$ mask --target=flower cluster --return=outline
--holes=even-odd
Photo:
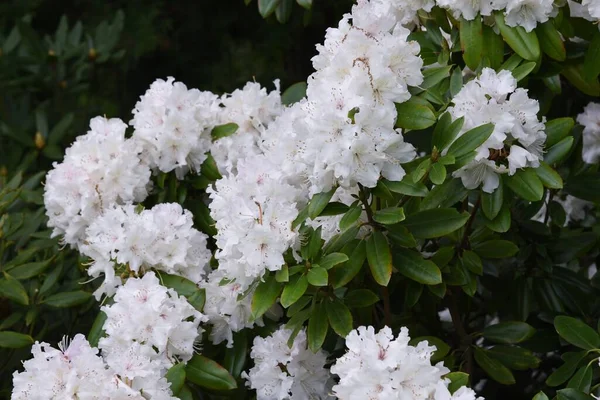
[[[600,3],[595,0],[581,0],[581,2],[577,2],[572,0],[568,0],[570,12],[571,17],[579,17],[594,22],[600,21]]]
[[[174,82],[174,78],[170,77],[165,81],[161,79],[156,80],[138,102],[133,111],[134,116],[130,123],[135,129],[133,137],[142,144],[147,163],[152,168],[157,168],[163,172],[169,172],[175,170],[180,178],[189,170],[199,171],[201,164],[207,157],[205,153],[209,151],[210,145],[210,131],[216,125],[219,111],[218,96],[210,92],[201,92],[196,89],[188,89],[182,82]]]
[[[211,256],[210,252],[207,248],[207,236],[193,228],[192,214],[176,203],[163,203],[155,206],[151,209],[137,212],[135,205],[117,206],[105,210],[103,214],[94,220],[86,231],[87,237],[86,243],[81,246],[81,252],[95,260],[87,272],[92,276],[97,278],[102,272],[105,281],[96,294],[106,293],[112,295],[121,282],[121,278],[115,275],[115,263],[127,266],[127,272],[140,273],[146,269],[153,268],[185,277],[196,283],[202,279]]]
[[[556,14],[556,7],[553,0],[450,0],[436,0],[438,5],[451,11],[456,18],[462,17],[467,20],[472,20],[476,18],[478,14],[485,16],[490,16],[495,11],[503,11],[507,25],[514,27],[519,26],[523,27],[526,31],[530,32],[536,27],[538,23],[543,23]]]
[[[49,172],[46,178],[44,200],[47,215],[49,219],[48,226],[53,228],[53,236],[63,235],[64,242],[78,248],[85,238],[85,230],[93,220],[101,214],[104,209],[114,205],[143,200],[148,195],[147,188],[150,177],[150,171],[141,158],[142,149],[135,140],[125,138],[126,124],[119,119],[109,119],[97,117],[90,120],[90,131],[86,134],[78,137],[71,147],[67,149],[63,162],[54,164],[54,169]]]
[[[338,359],[330,371],[340,377],[339,383],[333,387],[334,394],[339,398],[344,400],[375,399],[387,400],[396,399],[427,399],[436,391],[436,387],[444,375],[450,371],[441,363],[432,366],[430,362],[431,355],[437,349],[426,342],[421,342],[415,347],[408,344],[410,338],[406,327],[401,330],[398,337],[394,338],[391,329],[386,327],[376,333],[372,327],[361,326],[357,330],[353,330],[346,338],[347,353]]]
[[[582,136],[583,142],[582,158],[586,163],[593,164],[600,161],[600,103],[589,103],[585,108],[583,113],[579,114],[576,121],[584,127]]]
[[[246,157],[263,154],[260,146],[264,133],[268,127],[282,111],[282,107],[279,86],[279,81],[275,81],[276,90],[269,93],[257,83],[249,82],[241,89],[237,89],[230,94],[223,95],[221,99],[221,108],[219,114],[220,123],[235,123],[238,127],[236,134],[215,140],[210,149],[221,174],[236,173],[238,160]]]
[[[254,360],[254,366],[247,373],[243,372],[242,377],[247,380],[247,386],[257,391],[257,400],[301,400],[318,399],[323,400],[331,398],[328,394],[330,387],[330,375],[328,370],[324,367],[327,355],[320,349],[316,354],[307,349],[306,335],[305,331],[300,331],[295,338],[291,347],[287,343],[292,331],[281,328],[266,338],[255,337],[250,357]]]
[[[538,119],[539,103],[535,100],[528,97],[526,89],[517,88],[517,81],[507,69],[497,73],[493,69],[484,68],[480,76],[468,82],[452,100],[454,106],[447,108],[454,120],[461,117],[465,119],[459,137],[470,129],[489,123],[494,123],[494,129],[490,137],[477,149],[474,160],[455,172],[454,176],[460,177],[466,188],[473,189],[483,184],[483,190],[491,194],[499,185],[499,174],[515,174],[518,169],[539,166],[546,137],[544,123]]]
[[[167,370],[177,361],[187,362],[192,356],[194,351],[194,343],[203,330],[199,326],[200,322],[206,321],[206,317],[196,310],[182,297],[178,296],[176,292],[161,285],[154,272],[148,272],[141,278],[128,279],[126,283],[118,289],[114,299],[114,304],[101,308],[107,317],[104,327],[107,336],[100,339],[99,346],[107,364],[116,374],[132,388],[150,394],[152,398],[163,398],[170,391],[169,385],[164,378]]]
[[[11,399],[16,400],[61,399],[131,400],[145,400],[140,392],[131,388],[120,379],[113,371],[108,368],[101,357],[97,355],[98,349],[91,347],[83,335],[77,334],[69,344],[65,341],[59,345],[59,349],[52,348],[49,344],[36,342],[33,346],[32,351],[33,358],[24,362],[24,372],[14,372],[14,386]],[[152,397],[157,400],[169,400],[174,398],[168,394],[164,396]]]

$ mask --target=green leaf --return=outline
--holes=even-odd
[[[282,104],[286,105],[290,105],[295,103],[299,101],[306,96],[307,82],[297,82],[292,85],[285,90],[281,96],[281,100]]]
[[[489,124],[481,125],[466,132],[453,142],[448,149],[448,153],[458,158],[466,155],[480,146],[490,137],[494,129],[494,125],[490,123]]]
[[[416,238],[434,238],[444,236],[457,230],[465,224],[469,217],[469,213],[460,213],[456,210],[451,208],[441,208],[421,211],[410,215],[400,224],[408,229]]]
[[[510,27],[505,24],[504,17],[501,12],[497,12],[494,14],[496,25],[505,41],[518,55],[527,60],[531,61],[535,61],[539,59],[541,54],[539,42],[535,32],[534,31],[526,32],[525,29],[519,26],[515,27]]]
[[[201,164],[201,174],[211,181],[215,181],[222,178],[222,176],[219,171],[215,161],[213,157],[210,153],[207,153],[207,157],[205,161]]]
[[[0,334],[0,348],[20,348],[29,346],[33,344],[34,342],[33,338],[29,335],[11,331],[2,331]]]
[[[198,286],[193,282],[183,277],[176,275],[168,274],[161,271],[157,271],[160,279],[161,284],[165,287],[174,289],[178,294],[185,297],[189,297],[199,290]]]
[[[517,81],[518,82],[520,81],[529,75],[536,67],[536,63],[534,62],[526,62],[513,70],[512,73],[514,77]]]
[[[343,253],[339,253],[331,253],[325,256],[319,260],[319,265],[326,270],[328,270],[337,265],[345,262],[349,260],[349,257]]]
[[[350,227],[355,225],[357,220],[359,219],[362,213],[362,209],[358,204],[351,207],[344,215],[339,222],[339,226],[341,231],[346,231]]]
[[[52,307],[59,308],[66,308],[71,307],[82,304],[86,302],[92,297],[91,293],[83,291],[72,291],[70,292],[64,292],[55,294],[50,296],[45,299],[42,303]]]
[[[600,31],[596,30],[585,54],[584,62],[583,67],[583,74],[586,79],[591,81],[595,81],[600,73]]]
[[[560,72],[569,82],[579,90],[585,94],[596,97],[600,96],[600,84],[597,79],[586,79],[584,76],[584,70],[582,64],[565,64]]]
[[[450,380],[448,387],[449,391],[453,394],[455,392],[460,388],[464,386],[468,386],[469,375],[463,372],[450,372],[443,377]]]
[[[296,0],[299,5],[307,10],[311,10],[313,0]]]
[[[539,167],[535,169],[536,174],[541,181],[544,186],[548,188],[555,189],[561,189],[563,186],[563,181],[560,175],[553,169],[549,165],[542,161],[540,161]]]
[[[308,287],[308,281],[306,275],[298,275],[295,279],[293,278],[284,288],[280,299],[281,305],[285,308],[287,308],[296,302],[306,291]]]
[[[31,278],[40,274],[44,271],[51,265],[52,259],[44,260],[46,261],[27,263],[10,269],[9,273],[12,277],[16,279],[23,280]]]
[[[426,210],[441,207],[443,208],[451,206],[458,202],[462,201],[468,194],[469,190],[465,188],[460,179],[457,178],[448,180],[442,184],[433,187],[427,196],[422,201],[420,205],[421,210]]]
[[[485,223],[486,227],[495,232],[502,233],[506,232],[510,229],[511,223],[511,214],[510,209],[508,204],[505,204],[500,211],[500,213],[492,220],[487,220]]]
[[[312,352],[316,353],[321,348],[326,336],[329,326],[327,313],[325,308],[325,304],[321,303],[316,305],[311,314],[309,319],[307,331],[307,336],[308,346]]]
[[[572,352],[566,353],[562,356],[565,361],[566,362],[553,372],[546,380],[546,384],[551,387],[559,386],[565,382],[572,376],[576,369],[578,365],[583,359],[586,355],[586,352],[581,351],[576,353]]]
[[[595,330],[580,320],[566,316],[557,316],[554,320],[554,325],[557,332],[564,340],[580,348],[587,350],[597,349],[600,348],[600,336]]]
[[[416,247],[417,243],[415,239],[412,235],[407,228],[399,224],[395,224],[397,225],[388,226],[388,232],[387,237],[395,244],[404,247],[411,248]]]
[[[565,46],[558,31],[551,20],[537,25],[536,31],[542,51],[551,58],[558,61],[564,61],[566,58],[566,51]]]
[[[473,246],[473,250],[482,258],[491,258],[493,259],[510,257],[514,256],[519,250],[518,246],[511,242],[506,240],[492,240],[479,243]]]
[[[280,0],[280,2],[275,12],[277,20],[282,24],[285,24],[289,19],[291,15],[294,0]]]
[[[528,201],[538,201],[542,199],[544,192],[543,184],[536,174],[531,168],[518,170],[514,175],[506,177],[505,182],[512,191],[520,197]]]
[[[350,291],[344,298],[344,303],[349,307],[356,308],[367,307],[378,302],[379,298],[375,293],[370,290],[366,289],[358,289]]]
[[[475,360],[480,367],[486,372],[489,377],[504,385],[511,385],[516,382],[512,372],[500,362],[490,356],[487,351],[478,347],[474,347],[474,352]]]
[[[436,124],[432,134],[432,146],[436,148],[440,151],[444,149],[440,145],[445,141],[443,135],[448,128],[452,122],[452,117],[449,112],[444,112],[439,118]]]
[[[594,400],[594,397],[581,391],[571,388],[566,388],[568,389],[557,390],[556,400]]]
[[[213,142],[219,139],[230,136],[236,133],[239,127],[236,123],[228,123],[227,124],[219,125],[214,127],[211,132],[211,136]]]
[[[569,381],[567,387],[579,390],[583,392],[589,392],[591,386],[592,378],[592,369],[589,364],[585,366],[581,367]]]
[[[373,215],[373,219],[374,221],[384,225],[390,225],[398,223],[404,220],[405,218],[404,212],[403,208],[397,207],[390,207],[386,208],[376,211]]]
[[[289,269],[287,265],[288,264],[284,264],[281,269],[282,270],[276,271],[275,278],[277,282],[284,283],[289,281]]]
[[[242,330],[242,331],[234,333],[233,339],[233,346],[230,348],[226,348],[224,358],[223,367],[228,370],[233,377],[238,378],[243,370],[245,365],[248,352],[248,339],[246,330]]]
[[[97,347],[99,340],[104,334],[103,326],[107,319],[107,315],[103,311],[99,311],[87,336],[88,341],[92,347]]]
[[[495,191],[491,193],[487,193],[482,191],[481,196],[481,207],[484,214],[488,219],[493,220],[498,214],[502,208],[504,191],[502,181],[498,187]]]
[[[387,286],[391,277],[392,271],[392,257],[387,240],[383,233],[375,231],[367,238],[366,245],[366,250],[367,258],[373,277],[377,283],[383,286]]]
[[[460,259],[463,264],[467,269],[475,274],[479,275],[483,275],[483,268],[482,261],[478,255],[474,252],[469,250],[464,250],[462,255]]]
[[[521,370],[534,369],[539,366],[540,360],[529,350],[519,347],[498,345],[488,350],[488,355],[496,359],[509,368],[515,370]]]
[[[185,382],[186,377],[185,364],[183,363],[179,363],[172,366],[167,372],[165,377],[170,384],[171,389],[174,395],[177,395],[181,390]]]
[[[275,276],[270,274],[265,277],[263,282],[260,282],[256,289],[251,302],[252,315],[255,320],[259,318],[272,307],[281,292],[281,285],[275,278]]]
[[[327,270],[317,265],[313,265],[307,274],[307,279],[310,284],[318,287],[327,286],[328,282],[328,274]]]
[[[497,343],[515,344],[526,340],[532,337],[535,333],[535,329],[525,322],[513,321],[508,322],[503,322],[493,325],[488,326],[484,329],[483,334],[484,338]]]
[[[547,138],[545,144],[545,148],[549,148],[564,138],[569,135],[574,126],[574,122],[573,118],[567,117],[563,118],[557,118],[546,122],[545,127],[545,131]]]
[[[432,365],[442,360],[450,351],[451,347],[442,340],[436,337],[432,336],[422,336],[420,337],[413,338],[409,341],[409,345],[414,346],[421,342],[426,341],[430,345],[436,346],[436,350],[433,353],[431,359]]]
[[[410,279],[423,284],[430,285],[434,285],[442,283],[441,271],[435,263],[429,260],[425,260],[420,253],[412,250],[404,249],[399,249],[394,252],[394,264],[400,273]]]
[[[439,185],[443,183],[445,181],[446,177],[446,169],[443,164],[438,163],[434,163],[436,164],[433,164],[429,172],[429,177],[432,183]]]
[[[429,192],[427,188],[423,183],[419,182],[413,182],[408,175],[403,181],[399,182],[386,181],[385,183],[389,190],[395,193],[416,197],[422,197],[426,196]]]
[[[186,366],[186,376],[188,381],[200,386],[211,390],[222,391],[236,389],[237,385],[236,381],[226,369],[214,361],[201,355],[195,354]]]
[[[594,202],[600,202],[600,173],[587,173],[569,178],[566,183],[564,191],[578,198]]]
[[[355,225],[347,229],[341,233],[333,236],[325,245],[323,248],[323,253],[326,254],[339,251],[343,247],[349,242],[355,239],[359,231],[359,227]]]
[[[569,152],[573,144],[574,140],[573,136],[568,136],[561,140],[557,143],[548,149],[544,157],[544,161],[548,164],[556,164],[561,162]]]
[[[331,202],[327,204],[327,205],[320,214],[320,216],[334,216],[344,214],[349,210],[349,208],[346,204],[339,202]]]
[[[404,103],[396,104],[397,114],[398,114],[395,126],[397,128],[416,130],[420,130],[425,129],[435,124],[437,120],[436,116],[430,108],[420,103],[413,98]]]
[[[320,226],[315,230],[314,230],[310,236],[309,240],[308,245],[300,249],[305,251],[301,255],[306,259],[312,259],[316,257],[321,249],[323,241],[321,235],[322,231],[322,227]]]
[[[457,66],[452,73],[450,81],[450,92],[452,96],[453,97],[454,97],[459,93],[462,88],[463,84],[463,79],[461,67]],[[438,147],[439,150],[442,147]]]
[[[476,71],[481,61],[483,50],[483,30],[482,19],[478,16],[471,21],[465,20],[463,17],[460,21],[460,42],[463,53],[463,58],[466,64],[471,70]]]
[[[341,338],[346,338],[347,336],[353,328],[353,319],[348,307],[338,300],[336,299],[333,301],[326,301],[326,307],[327,317],[332,328]]]
[[[270,16],[275,10],[279,4],[281,0],[258,0],[258,8],[260,15],[264,18],[266,18]]]
[[[17,280],[13,278],[8,275],[4,279],[0,279],[0,297],[4,297],[17,303],[23,305],[29,305],[29,300],[28,295],[25,289],[21,283]]]
[[[541,391],[534,396],[532,400],[549,400],[548,396],[545,393]]]
[[[330,274],[331,276],[331,285],[336,289],[344,286],[352,280],[359,272],[362,267],[367,256],[366,249],[366,244],[365,240],[361,240],[354,248],[349,256],[349,260],[343,265],[333,268]]]
[[[448,77],[452,66],[448,66],[436,67],[425,69],[423,72],[423,81],[421,85],[419,85],[420,88],[425,89],[432,88],[443,80]]]
[[[72,123],[74,119],[74,113],[69,113],[64,115],[60,121],[54,126],[48,135],[48,142],[47,140],[48,145],[55,145],[59,144],[61,140],[67,132]]]
[[[314,195],[310,201],[308,208],[308,216],[312,219],[318,217],[325,208],[331,199],[337,188],[334,188],[329,191],[320,193]]]

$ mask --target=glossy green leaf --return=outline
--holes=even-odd
[[[319,261],[319,265],[326,270],[328,270],[335,266],[345,262],[349,260],[348,256],[343,253],[339,253],[331,253],[323,257]]]
[[[539,391],[532,399],[533,400],[549,400],[548,396],[543,392]]]
[[[536,67],[536,63],[534,62],[526,62],[516,68],[512,71],[513,77],[519,82],[523,79],[527,77]]]
[[[23,305],[29,305],[29,298],[27,293],[24,287],[18,280],[6,275],[4,279],[0,279],[0,297],[4,297],[17,303]]]
[[[556,171],[543,161],[540,161],[539,167],[535,169],[536,174],[541,181],[544,186],[548,188],[555,189],[561,189],[563,186],[563,181],[560,175]]]
[[[366,245],[366,250],[367,258],[373,277],[377,283],[383,286],[387,286],[391,277],[392,271],[392,258],[389,246],[386,237],[379,231],[375,231],[367,238]]]
[[[535,329],[525,322],[513,321],[508,322],[502,322],[492,325],[486,327],[483,332],[483,336],[488,340],[498,343],[515,344],[526,340],[532,337],[535,333]]]
[[[357,205],[351,207],[344,215],[339,222],[339,226],[341,231],[346,231],[349,227],[354,226],[360,217],[362,213],[362,208],[358,205]]]
[[[86,302],[92,297],[91,293],[83,291],[73,291],[69,292],[63,292],[52,295],[46,298],[42,303],[49,306],[57,308],[66,308],[71,307],[82,304]]]
[[[348,258],[348,261],[344,264],[338,267],[333,268],[330,273],[331,279],[331,285],[336,289],[346,285],[349,282],[356,276],[362,267],[367,257],[366,248],[366,240],[361,240],[353,249]]]
[[[593,368],[589,365],[581,367],[569,381],[567,387],[579,390],[583,392],[589,392],[591,385]]]
[[[474,347],[474,356],[477,363],[487,374],[492,379],[504,385],[511,385],[516,382],[512,372],[500,362],[490,356],[487,351],[478,347]]]
[[[51,265],[52,259],[50,259],[45,261],[28,263],[11,268],[8,272],[13,278],[21,280],[29,279],[42,273]]]
[[[575,353],[572,352],[563,354],[563,358],[565,361],[565,363],[555,370],[546,380],[546,384],[551,387],[555,387],[560,385],[567,381],[574,373],[578,365],[582,361],[586,354],[585,352],[581,352]]]
[[[320,214],[325,208],[331,199],[337,188],[334,188],[329,191],[320,193],[314,195],[310,201],[308,208],[308,216],[312,219],[314,219],[320,215]]]
[[[488,219],[493,220],[497,216],[500,211],[502,207],[504,194],[503,185],[502,183],[491,193],[487,193],[482,191],[481,196],[481,208],[484,214]]]
[[[326,336],[329,327],[327,311],[326,312],[325,304],[321,303],[315,306],[309,318],[307,333],[307,340],[310,350],[316,353],[322,346]]]
[[[587,95],[596,97],[600,96],[600,84],[597,79],[586,79],[584,75],[584,69],[582,64],[566,64],[560,71],[563,76],[576,88],[580,91]]]
[[[545,144],[545,148],[550,148],[564,138],[569,135],[575,124],[573,118],[567,117],[562,118],[557,118],[546,122],[545,127],[545,131],[547,138]]]
[[[226,137],[230,136],[236,133],[239,127],[236,123],[228,123],[227,124],[219,125],[213,128],[211,132],[211,136],[213,141]]]
[[[264,281],[260,282],[256,289],[252,299],[251,306],[252,314],[254,319],[258,319],[268,310],[272,307],[281,292],[281,284],[276,280],[274,275],[268,274],[264,279]]]
[[[510,346],[498,345],[488,350],[488,355],[494,358],[510,369],[517,370],[523,370],[534,369],[538,367],[541,360],[535,356],[531,351],[517,346]]]
[[[463,53],[463,58],[466,64],[471,70],[476,71],[481,61],[484,46],[483,33],[483,28],[482,19],[478,16],[470,21],[463,18],[460,21],[460,42]]]
[[[542,199],[544,192],[544,188],[542,183],[535,172],[530,168],[518,170],[514,175],[506,177],[505,181],[508,187],[518,196],[528,201],[538,201]]]
[[[567,180],[564,191],[578,198],[594,202],[600,202],[600,173],[596,172],[597,173],[587,173],[572,177]]]
[[[510,27],[505,23],[503,14],[497,11],[494,15],[496,24],[502,36],[508,45],[520,56],[526,60],[535,61],[539,59],[541,53],[538,39],[535,32],[536,31],[526,32],[525,29],[519,26],[515,27]]]
[[[327,270],[317,265],[313,265],[307,274],[307,279],[310,285],[321,287],[322,286],[327,286],[328,282],[328,274]]]
[[[436,164],[433,164],[429,172],[429,177],[432,183],[439,185],[443,183],[445,181],[446,177],[446,170],[445,166],[439,163],[434,163]]]
[[[281,0],[258,0],[258,9],[260,14],[263,18],[267,18],[268,17],[275,11]]]
[[[228,370],[233,377],[238,378],[244,369],[244,368],[248,354],[248,335],[246,330],[242,330],[242,331],[234,333],[233,340],[233,346],[229,348],[226,348],[224,358],[223,367]]]
[[[337,300],[331,301],[326,301],[325,305],[326,307],[327,317],[332,328],[340,337],[345,338],[350,332],[353,328],[353,320],[352,315],[346,305],[336,299]]]
[[[306,96],[307,82],[297,82],[292,85],[285,90],[281,96],[281,100],[282,104],[286,105],[290,105],[299,101]]]
[[[442,283],[442,279],[441,272],[437,265],[432,261],[423,259],[422,255],[415,251],[407,249],[398,249],[393,254],[395,267],[397,268],[399,272],[410,279],[423,284],[430,285],[434,285]]]
[[[185,367],[185,363],[178,363],[169,368],[165,376],[170,385],[170,387],[174,395],[177,395],[182,389],[185,382],[186,376]]]
[[[397,207],[390,207],[386,208],[376,211],[373,215],[373,220],[378,223],[385,225],[390,225],[398,223],[404,220],[405,218],[404,212],[403,208]]]
[[[558,61],[564,61],[566,58],[566,49],[559,32],[558,31],[551,20],[544,23],[539,24],[535,30],[537,34],[542,51],[551,58]]]
[[[451,372],[447,374],[446,373],[445,378],[450,380],[448,387],[450,393],[454,393],[460,388],[464,386],[468,386],[469,378],[469,374],[462,372]]]
[[[422,197],[426,196],[429,192],[427,188],[423,183],[419,182],[414,182],[408,177],[400,182],[396,182],[386,181],[386,185],[390,191],[401,194],[411,196],[418,197]]]
[[[457,158],[464,156],[477,148],[485,142],[491,135],[494,129],[494,125],[490,123],[490,124],[481,125],[466,132],[456,139],[450,146],[447,152]]]
[[[11,331],[2,331],[0,334],[0,348],[12,348],[14,349],[26,347],[32,345],[34,342],[33,338],[29,335]]]
[[[571,149],[574,139],[571,135],[561,140],[557,143],[548,149],[544,157],[544,161],[548,164],[554,164],[562,162]]]
[[[583,68],[583,74],[585,78],[590,81],[595,81],[600,73],[600,31],[596,30],[585,54]]]
[[[368,289],[356,289],[349,292],[344,298],[344,302],[348,307],[355,308],[367,307],[378,302],[379,298],[375,293]]]
[[[400,224],[407,228],[416,238],[432,238],[444,236],[460,228],[465,224],[469,217],[469,213],[460,213],[456,210],[451,208],[440,208],[438,209],[425,210],[410,215]]]
[[[600,336],[593,328],[581,321],[575,318],[567,316],[557,316],[554,320],[554,325],[556,330],[561,337],[568,342],[580,348],[587,350],[597,349],[600,348]]]
[[[435,115],[431,109],[425,105],[419,103],[413,99],[396,105],[397,117],[395,127],[398,128],[413,130],[418,130],[425,129],[435,124],[437,119]]]
[[[99,311],[98,315],[97,315],[87,336],[88,341],[92,347],[97,347],[100,338],[104,335],[104,331],[103,327],[105,322],[106,322],[107,316],[103,311]]]
[[[211,390],[222,391],[232,390],[238,387],[236,381],[226,369],[214,361],[201,355],[195,354],[186,366],[186,376],[189,381],[197,385]]]
[[[568,388],[557,391],[556,400],[594,400],[594,397],[579,390],[571,388]]]
[[[280,300],[281,304],[284,308],[287,308],[296,302],[306,291],[308,287],[308,281],[306,275],[302,274],[304,275],[299,275],[295,278],[291,278],[290,282],[284,287]]]
[[[514,256],[519,250],[518,246],[512,242],[505,240],[492,240],[479,243],[473,246],[473,250],[481,257],[490,259],[505,258]]]
[[[451,347],[442,340],[434,336],[421,336],[419,337],[412,338],[409,342],[410,345],[415,346],[419,343],[425,341],[430,345],[437,347],[436,348],[431,357],[432,365],[442,360],[450,351]]]

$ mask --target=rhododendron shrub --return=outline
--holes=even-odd
[[[13,399],[220,399],[465,400],[506,398],[580,400],[597,395],[600,345],[597,260],[599,231],[597,204],[600,200],[600,100],[599,6],[595,1],[509,0],[359,0],[316,47],[313,75],[281,94],[278,80],[270,91],[254,81],[224,96],[189,88],[172,77],[156,80],[140,98],[128,123],[116,118],[97,117],[47,175],[44,198],[52,234],[88,258],[87,273],[96,284],[95,297],[103,305],[92,330],[58,345],[36,342],[31,357],[14,376]],[[262,10],[279,7],[276,2],[258,1]]]

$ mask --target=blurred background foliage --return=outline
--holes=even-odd
[[[180,2],[143,0],[90,2],[82,0],[65,0],[58,3],[47,0],[5,0],[0,3],[0,361],[0,398],[10,398],[11,374],[30,353],[30,344],[35,340],[57,343],[65,334],[88,333],[100,306],[92,297],[95,282],[86,282],[85,269],[77,252],[62,250],[58,238],[51,239],[43,206],[43,179],[51,164],[62,159],[65,150],[77,136],[87,131],[89,119],[97,115],[127,118],[139,97],[155,79],[172,76],[192,87],[219,93],[231,91],[254,79],[272,90],[274,79],[281,79],[282,89],[305,79],[313,71],[310,59],[315,53],[315,43],[321,42],[326,28],[335,24],[350,7],[351,0],[322,0],[311,6],[308,0],[286,1],[285,17],[274,9],[265,14],[264,3],[239,0]]]

